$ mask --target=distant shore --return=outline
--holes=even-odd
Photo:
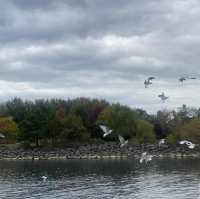
[[[124,148],[120,148],[118,144],[112,143],[108,143],[104,144],[77,144],[71,145],[62,149],[60,148],[47,149],[47,148],[22,149],[21,148],[17,149],[3,149],[5,148],[0,149],[0,160],[54,160],[77,159],[137,159],[140,157],[141,153],[145,151],[152,155],[156,158],[160,158],[169,157],[173,158],[196,157],[200,157],[200,147],[198,146],[193,149],[189,149],[185,146],[177,146],[163,145],[159,147],[158,145],[134,145],[130,144]]]

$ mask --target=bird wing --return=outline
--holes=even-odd
[[[105,134],[106,133],[108,132],[108,127],[107,127],[103,125],[99,125],[99,126]]]
[[[179,141],[179,144],[183,145],[181,144],[185,144],[189,141],[185,140],[181,140],[183,141]]]
[[[163,140],[162,138],[159,142],[159,145],[166,143],[165,142],[164,138]]]
[[[152,80],[156,78],[154,77],[149,77],[148,80],[151,81]]]
[[[121,144],[123,144],[125,141],[125,139],[120,135],[118,135],[118,138]]]
[[[3,138],[4,140],[5,136],[1,133],[0,134],[0,138]]]

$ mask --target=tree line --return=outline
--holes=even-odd
[[[149,114],[144,110],[135,108],[135,109],[129,107],[118,103],[110,103],[104,100],[85,98],[80,98],[64,100],[58,99],[45,100],[25,101],[19,98],[15,98],[0,105],[0,133],[6,137],[6,142],[19,142],[25,145],[44,146],[64,146],[68,143],[73,142],[87,142],[96,143],[117,141],[118,137],[117,138],[118,133],[131,142],[136,144],[147,143],[156,143],[158,139],[166,138],[169,143],[174,144],[181,139],[188,139],[196,143],[200,142],[200,109],[195,108],[184,105],[177,110],[161,110],[154,114]],[[100,123],[106,125],[113,130],[113,133],[104,138],[103,133],[99,127]]]

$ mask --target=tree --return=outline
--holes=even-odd
[[[20,120],[19,123],[20,132],[19,137],[22,140],[27,140],[31,142],[35,142],[36,146],[39,146],[39,139],[43,139],[48,137],[48,125],[49,121],[53,119],[55,112],[54,108],[48,101],[40,100],[36,100],[35,103],[26,101],[24,104],[25,110],[23,119]]]
[[[19,98],[15,98],[12,100],[7,102],[6,105],[8,112],[8,114],[12,116],[17,123],[21,122],[24,118],[25,117],[25,113],[26,111],[24,102]]]
[[[199,144],[200,140],[200,119],[193,119],[193,120],[181,127],[179,131],[180,136],[182,139],[186,139],[190,140],[194,142],[198,142]]]
[[[159,139],[167,137],[167,136],[173,132],[176,127],[176,126],[178,123],[179,122],[175,122],[176,114],[174,111],[170,111],[165,109],[161,111],[158,111],[155,117],[152,121],[152,122],[154,125],[154,130],[157,138]]]
[[[109,106],[102,111],[99,116],[97,122],[98,126],[100,124],[108,125],[107,126],[112,129],[115,134],[119,134],[123,135],[127,137],[132,137],[136,135],[137,125],[137,112],[126,106],[123,106],[119,104],[114,104],[110,106]]]
[[[154,132],[153,129],[153,125],[151,124],[147,121],[143,120],[139,120],[137,127],[137,131],[136,136],[138,142],[141,143],[152,143],[156,141],[156,137]]]
[[[13,118],[7,117],[1,117],[0,120],[0,133],[2,133],[8,140],[11,139],[16,139],[18,131],[18,129],[17,124],[11,119]]]
[[[85,141],[89,139],[89,134],[86,129],[83,125],[83,123],[80,117],[73,114],[69,114],[62,120],[61,124],[62,124],[61,138],[63,138],[67,140],[81,141]]]

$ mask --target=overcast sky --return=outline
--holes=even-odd
[[[77,0],[0,0],[1,9],[0,16],[0,102],[17,96],[26,99],[49,98],[61,98],[88,97],[103,98],[113,102],[119,102],[134,107],[143,108],[151,112],[161,109],[179,107],[183,104],[200,107],[200,0],[195,0]],[[157,77],[152,86],[147,89],[144,88],[144,80],[149,76]],[[183,75],[197,76],[199,80],[189,80],[181,84],[177,79]],[[161,103],[157,95],[164,91],[170,97],[167,103]]]

